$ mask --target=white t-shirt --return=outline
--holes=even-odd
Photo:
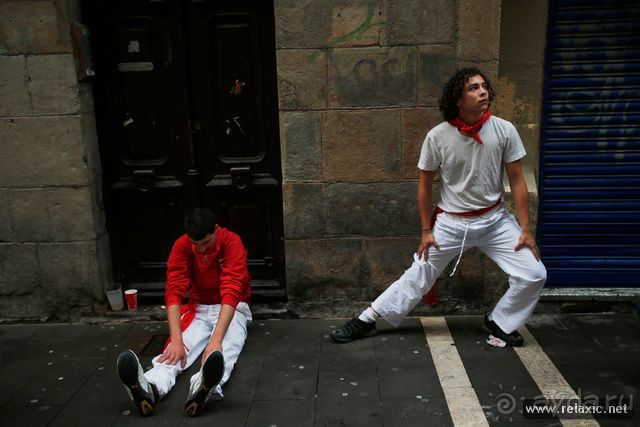
[[[462,135],[457,128],[446,122],[441,123],[429,131],[423,143],[418,167],[422,170],[429,171],[439,170],[441,181],[441,201],[437,204],[446,212],[464,212],[478,210],[493,205],[503,194],[503,164],[521,159],[526,153],[522,142],[514,126],[505,120],[492,115],[483,125],[478,134],[484,144],[480,144],[472,138]]]

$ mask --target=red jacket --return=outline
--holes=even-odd
[[[167,307],[176,304],[180,305],[187,292],[191,293],[190,304],[226,304],[235,308],[239,302],[249,302],[251,293],[250,282],[251,278],[247,268],[247,253],[239,236],[223,227],[218,227],[213,246],[203,253],[198,253],[186,234],[177,239],[170,254],[167,266],[167,277],[165,301]]]

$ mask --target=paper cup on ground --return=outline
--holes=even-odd
[[[105,291],[111,308],[114,311],[118,311],[123,309],[124,305],[122,293],[120,285],[116,289],[110,290]]]
[[[125,291],[125,296],[127,304],[128,310],[133,311],[137,309],[137,295],[138,291],[135,289],[130,289]]]

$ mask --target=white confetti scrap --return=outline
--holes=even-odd
[[[418,350],[414,350],[413,353],[415,354],[419,354],[419,351]]]
[[[489,335],[488,339],[487,340],[487,344],[488,344],[495,347],[503,348],[506,346],[506,342],[502,340],[499,338],[492,336],[494,335]]]
[[[271,333],[267,331],[266,333],[265,331],[265,335],[269,335]]]
[[[48,365],[49,366],[53,365],[53,362],[48,362],[47,366]]]
[[[51,354],[55,352],[53,350],[49,350],[49,354]]]
[[[118,345],[119,344],[114,344],[114,348],[115,346],[117,349]]]
[[[40,399],[33,399],[29,401],[31,402],[30,403],[34,404],[40,401],[38,400]]]
[[[385,337],[381,338],[381,341],[387,341],[387,339],[388,338]]]
[[[417,400],[418,399],[422,399],[422,396],[420,395],[416,395]]]
[[[298,367],[300,370],[304,369],[304,367],[305,366],[301,365]]]
[[[64,378],[65,377],[60,377],[59,376],[58,381],[62,381]]]
[[[101,366],[97,369],[100,371],[104,370],[105,369],[104,366]]]
[[[350,382],[350,385],[355,386],[359,385],[358,384],[357,382]]]
[[[103,347],[99,350],[104,351],[106,350],[106,347]]]
[[[343,395],[341,396],[345,397],[349,395],[349,393],[345,392],[341,394]]]
[[[341,376],[340,381],[344,381],[344,378],[342,377]]]
[[[401,340],[402,340],[406,339],[403,337],[398,338]]]
[[[131,411],[130,410],[126,410],[121,413],[124,415],[130,415]]]

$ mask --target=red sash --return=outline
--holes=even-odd
[[[449,213],[455,215],[467,217],[478,216],[488,212],[502,203],[502,199],[498,199],[498,201],[492,205],[488,207],[473,211],[463,212],[447,212],[437,206],[434,210],[431,217],[430,222],[430,228],[432,232],[438,215],[444,212]]]

